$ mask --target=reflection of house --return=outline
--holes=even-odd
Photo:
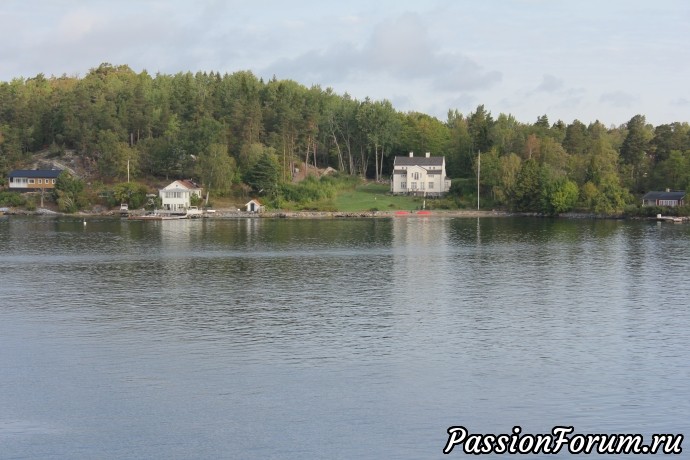
[[[14,170],[9,173],[8,180],[9,187],[11,190],[22,191],[39,191],[42,189],[52,189],[55,187],[56,179],[62,171],[60,170]]]
[[[263,205],[258,201],[259,200],[253,199],[251,200],[245,204],[246,210],[248,212],[261,212],[263,209]]]
[[[684,199],[686,195],[686,191],[671,191],[667,189],[665,192],[659,191],[651,191],[644,195],[642,199],[642,205],[645,206],[674,207],[684,205]]]
[[[159,196],[161,197],[163,210],[164,209],[172,211],[185,210],[190,207],[192,195],[201,198],[202,190],[200,187],[190,180],[176,180],[164,188],[159,190]]]
[[[396,156],[394,160],[393,174],[391,180],[391,192],[394,194],[410,194],[430,196],[440,196],[449,191],[451,180],[446,176],[445,157],[433,157],[427,152],[425,157],[414,157],[413,152],[410,152],[409,157],[404,157]]]

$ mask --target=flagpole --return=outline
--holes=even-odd
[[[480,208],[480,179],[481,159],[481,152],[479,149],[478,154],[477,175],[477,210],[481,209]]]

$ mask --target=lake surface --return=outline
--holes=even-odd
[[[526,433],[549,433],[554,425],[573,425],[576,433],[690,433],[690,225],[644,222],[499,218],[285,219],[254,219],[146,222],[109,219],[50,218],[13,216],[0,221],[0,458],[92,459],[96,458],[379,459],[442,459],[449,426],[463,425],[472,433],[509,433],[516,424]],[[449,457],[468,457],[457,447]]]

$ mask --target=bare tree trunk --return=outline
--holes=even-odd
[[[381,158],[379,164],[379,175],[378,173],[379,180],[382,180],[383,161],[384,155],[384,146],[381,146]]]
[[[354,160],[350,144],[348,142],[347,147],[349,162],[349,172],[350,176],[355,174],[354,165]]]
[[[345,169],[343,158],[342,151],[336,137],[335,133],[331,133],[331,135],[335,144],[337,152],[338,158],[338,163],[339,171],[344,171]]]
[[[317,169],[318,169],[317,162],[317,144],[315,138],[313,141],[314,163],[314,167]]]
[[[306,147],[306,151],[304,163],[304,170],[305,168],[304,175],[305,180],[307,176],[308,167],[309,163],[309,155],[311,144],[311,138],[309,137],[307,138]]]

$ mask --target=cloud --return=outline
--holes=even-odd
[[[66,13],[59,21],[56,36],[52,38],[63,42],[77,42],[87,37],[96,30],[106,25],[104,18],[91,11],[81,9],[72,11]]]
[[[606,103],[614,107],[623,108],[629,107],[639,99],[635,96],[621,91],[614,91],[602,94],[599,100],[602,103]]]
[[[563,80],[552,75],[544,74],[542,81],[539,85],[535,90],[537,92],[543,92],[552,93],[561,90],[564,86]]]
[[[489,88],[502,80],[502,74],[494,70],[486,70],[475,61],[459,53],[445,53],[438,50],[429,38],[427,28],[417,13],[405,13],[392,20],[384,21],[374,27],[373,32],[363,44],[358,46],[350,42],[341,42],[324,49],[312,49],[292,58],[280,59],[267,66],[264,73],[279,75],[289,75],[293,78],[307,77],[324,83],[343,82],[364,74],[371,74],[370,78],[385,78],[417,84],[423,81],[436,90],[451,92],[458,92]]]
[[[689,100],[685,98],[681,97],[671,101],[671,105],[673,106],[680,107],[690,107],[690,100]]]

